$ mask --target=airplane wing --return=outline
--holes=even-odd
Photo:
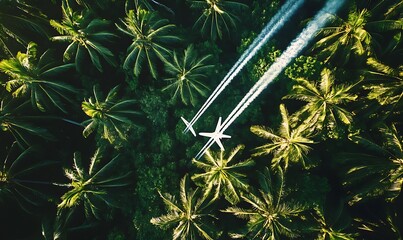
[[[220,138],[231,138],[231,136],[229,135],[221,134]]]
[[[214,137],[214,133],[202,132],[200,132],[199,135],[202,136],[212,138]]]
[[[216,127],[215,131],[216,133],[220,132],[222,118],[220,117],[219,117]]]
[[[214,138],[214,140],[220,148],[223,152],[225,150],[223,145],[220,140],[220,138]]]
[[[192,134],[196,137],[196,135],[195,131],[192,126],[187,120],[182,117],[181,118],[184,123],[185,123],[186,127],[186,129],[190,130]]]

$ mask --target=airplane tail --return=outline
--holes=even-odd
[[[195,131],[192,126],[187,120],[182,117],[181,118],[184,123],[185,123],[186,127],[186,129],[190,130],[192,134],[196,137],[196,135]]]

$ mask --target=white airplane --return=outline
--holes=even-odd
[[[195,137],[196,137],[196,135],[195,131],[192,126],[187,120],[182,117],[181,118],[184,123],[185,123],[186,127],[187,130],[188,128]]]
[[[216,128],[214,132],[207,133],[205,132],[200,132],[199,134],[200,136],[209,137],[213,139],[219,146],[222,151],[224,151],[224,148],[222,144],[220,139],[225,138],[231,138],[231,136],[223,134],[220,129],[222,127],[221,124],[221,118],[220,116],[216,127]]]

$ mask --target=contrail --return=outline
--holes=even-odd
[[[187,126],[184,131],[186,134],[193,125],[201,116],[218,96],[249,61],[269,39],[275,34],[296,11],[302,4],[305,0],[289,0],[283,5],[279,11],[269,22],[262,31],[255,39],[249,47],[244,52],[238,60],[229,71],[220,83],[199,110]]]
[[[307,45],[314,36],[317,31],[324,26],[329,18],[329,13],[333,14],[341,7],[345,0],[329,0],[326,4],[315,16],[314,18],[304,29],[291,43],[283,53],[270,67],[265,73],[233,110],[225,120],[222,125],[220,132],[224,132],[239,116],[249,105],[283,70]],[[211,138],[198,153],[195,158],[198,160],[213,143]]]

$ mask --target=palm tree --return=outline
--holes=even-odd
[[[351,227],[352,219],[345,210],[343,201],[339,201],[336,203],[330,205],[329,202],[335,201],[329,197],[326,202],[325,206],[316,206],[312,214],[318,225],[313,230],[318,233],[316,240],[352,240],[356,239],[357,234],[353,233],[348,233],[344,231],[349,227]]]
[[[305,119],[302,124],[311,132],[322,131],[327,128],[327,129],[332,130],[336,127],[338,122],[341,122],[345,124],[351,124],[353,113],[339,106],[351,102],[357,99],[357,95],[348,93],[354,85],[334,85],[335,78],[330,69],[324,68],[321,73],[321,80],[318,86],[305,79],[301,78],[297,79],[290,94],[284,98],[295,99],[307,102],[305,106],[296,113],[293,119],[296,123],[300,119]]]
[[[12,0],[2,0],[0,3],[0,49],[5,51],[3,52],[10,57],[14,55],[7,44],[7,40],[10,42],[17,43],[25,48],[29,42],[29,38],[27,33],[32,33],[47,39],[47,35],[45,27],[46,21],[45,17],[40,11],[40,10],[29,4],[29,1],[19,0],[18,1]]]
[[[68,0],[62,1],[62,7],[63,19],[61,23],[51,19],[50,23],[61,35],[52,37],[50,40],[68,42],[69,44],[65,51],[63,56],[65,61],[68,61],[74,58],[75,65],[78,71],[82,71],[82,67],[86,65],[83,61],[89,56],[93,65],[101,72],[103,71],[101,62],[101,58],[107,61],[111,66],[116,66],[116,62],[114,58],[114,54],[105,46],[105,44],[117,38],[117,35],[107,30],[110,23],[109,21],[97,18],[91,18],[89,11],[85,10],[80,13],[76,12],[73,12],[69,5]]]
[[[52,135],[44,128],[35,125],[31,123],[28,116],[20,115],[26,111],[26,106],[30,103],[27,101],[23,103],[19,104],[13,101],[8,98],[3,98],[0,102],[0,124],[2,131],[8,132],[12,134],[15,140],[19,147],[23,149],[28,147],[32,145],[32,137],[40,137],[46,139],[52,139]]]
[[[70,233],[74,231],[81,231],[95,225],[94,222],[88,224],[78,223],[73,221],[76,211],[72,211],[69,209],[59,209],[55,215],[56,216],[45,216],[42,221],[41,228],[42,236],[44,240],[67,240]],[[74,222],[74,224],[75,225],[71,224]]]
[[[141,7],[142,7],[150,11],[155,11],[153,5],[160,7],[169,12],[172,14],[174,14],[174,12],[167,6],[163,4],[159,1],[153,0],[127,0],[126,3],[126,11],[128,11],[130,9],[137,9]]]
[[[403,8],[403,2],[401,1],[397,1],[397,2],[391,5],[385,13],[384,15],[386,18],[387,19],[391,17],[391,16],[398,15],[402,16],[402,11],[401,11]],[[382,0],[382,2],[387,2],[384,0]]]
[[[300,127],[294,129],[290,126],[290,122],[287,110],[283,104],[280,105],[280,111],[282,118],[282,122],[279,129],[277,134],[272,130],[263,126],[251,126],[250,130],[255,134],[263,138],[268,139],[272,142],[256,148],[256,152],[251,156],[258,156],[262,155],[273,154],[272,165],[273,169],[275,169],[279,166],[282,161],[284,165],[284,169],[287,169],[290,161],[295,162],[301,161],[305,166],[304,158],[311,148],[312,147],[308,146],[314,142],[305,136],[304,128]]]
[[[199,80],[207,77],[206,73],[207,73],[215,66],[211,65],[208,65],[207,62],[211,55],[208,55],[201,58],[198,58],[195,50],[192,44],[184,51],[184,55],[180,59],[175,51],[173,55],[173,59],[165,62],[166,67],[166,71],[171,77],[164,79],[171,82],[173,82],[163,89],[163,91],[168,90],[174,90],[173,98],[177,98],[178,92],[182,101],[186,106],[189,103],[195,106],[196,102],[195,93],[197,93],[203,96],[206,96],[206,91],[210,89],[204,84]]]
[[[396,127],[393,125],[390,127],[383,126],[380,130],[380,134],[376,137],[381,144],[375,142],[355,134],[350,136],[351,140],[363,148],[364,152],[348,153],[343,153],[338,157],[343,163],[346,169],[343,184],[348,188],[351,195],[349,204],[353,204],[360,201],[365,198],[382,195],[384,195],[388,201],[393,201],[401,192],[403,180],[403,144],[401,136],[397,131]]]
[[[105,99],[102,98],[99,89],[94,85],[93,90],[94,98],[90,97],[89,99],[82,102],[82,110],[91,118],[83,122],[85,128],[83,131],[83,136],[87,137],[95,130],[111,143],[112,143],[118,138],[122,140],[126,140],[126,131],[134,124],[132,118],[141,114],[137,111],[131,110],[136,101],[131,99],[127,100],[120,100],[116,99],[118,96],[118,86],[111,89]]]
[[[214,192],[214,196],[212,200],[213,201],[219,198],[220,194],[224,195],[226,200],[235,205],[240,200],[239,195],[239,190],[246,190],[250,187],[246,182],[246,175],[238,172],[244,168],[252,166],[254,163],[252,159],[233,164],[231,162],[234,158],[236,154],[244,148],[244,145],[239,145],[231,151],[228,157],[224,157],[224,150],[216,153],[209,151],[206,152],[205,157],[206,161],[205,162],[194,159],[192,161],[196,167],[203,169],[205,173],[196,174],[192,176],[192,180],[204,187],[204,197],[207,197],[210,192]]]
[[[233,238],[243,238],[265,240],[283,239],[281,237],[293,238],[298,237],[298,231],[293,229],[293,225],[300,221],[299,217],[305,209],[303,206],[291,201],[284,201],[285,194],[283,173],[279,167],[279,172],[276,177],[277,182],[273,182],[269,170],[266,168],[263,174],[260,175],[260,180],[261,188],[258,196],[253,193],[249,193],[242,195],[242,199],[251,207],[246,209],[238,207],[230,207],[222,212],[231,213],[238,217],[246,219],[248,222],[245,230],[239,233],[232,233],[229,235]]]
[[[88,169],[84,169],[81,159],[81,155],[77,152],[74,153],[73,164],[73,168],[64,170],[66,177],[70,179],[72,183],[66,184],[58,184],[70,188],[72,188],[61,197],[61,201],[58,205],[58,209],[71,208],[83,203],[85,210],[86,216],[93,216],[99,220],[101,217],[101,210],[103,206],[108,207],[118,207],[112,195],[108,193],[112,188],[123,187],[129,185],[128,176],[132,173],[129,172],[117,175],[111,175],[112,171],[116,168],[120,155],[114,157],[104,165],[101,165],[102,155],[101,150],[97,149],[94,155],[91,159]]]
[[[395,105],[399,103],[402,97],[403,93],[403,65],[398,66],[398,68],[393,68],[382,63],[374,58],[367,58],[367,64],[374,70],[370,70],[366,72],[366,80],[369,80],[369,84],[364,86],[364,88],[370,90],[368,97],[370,99],[375,99],[382,105]]]
[[[45,111],[52,108],[56,108],[64,112],[66,112],[65,108],[61,100],[72,102],[68,95],[76,92],[74,88],[67,84],[62,82],[54,81],[53,79],[60,74],[72,67],[71,63],[59,66],[55,66],[55,61],[50,56],[50,52],[49,50],[45,52],[38,58],[37,53],[37,45],[31,42],[28,45],[26,53],[17,52],[17,57],[6,60],[2,60],[0,63],[0,70],[9,76],[11,78],[3,84],[8,92],[11,92],[13,97],[29,97],[33,106],[41,111]]]
[[[24,150],[13,159],[14,155],[12,151],[15,143],[8,149],[3,145],[1,153],[6,153],[6,155],[1,163],[0,168],[0,201],[10,200],[14,202],[17,202],[22,209],[28,212],[44,204],[47,198],[44,194],[32,187],[32,184],[52,184],[50,183],[25,179],[31,175],[29,175],[42,168],[52,163],[51,162],[42,160],[38,162],[32,156],[33,150],[32,146]]]
[[[385,19],[377,21],[369,22],[368,21],[371,14],[367,9],[358,10],[354,7],[350,12],[346,21],[335,16],[334,17],[335,26],[326,27],[321,30],[319,34],[322,38],[314,45],[313,50],[320,50],[319,55],[325,56],[325,63],[335,58],[339,60],[342,65],[346,64],[349,60],[352,53],[362,57],[365,54],[369,56],[373,54],[373,46],[376,42],[371,33],[372,32],[382,33],[387,31],[403,29],[403,22],[400,20],[393,20]]]
[[[235,12],[245,11],[248,7],[247,5],[234,1],[224,0],[191,0],[191,8],[200,9],[202,10],[202,13],[195,23],[194,26],[195,30],[197,28],[201,30],[202,34],[210,35],[213,40],[216,40],[217,36],[221,39],[223,38],[223,31],[229,35],[232,29],[236,29],[237,23],[239,19],[235,14]]]
[[[124,21],[122,20],[124,27],[117,25],[119,30],[133,38],[133,43],[127,48],[127,56],[123,65],[124,69],[129,69],[133,67],[133,72],[135,76],[139,76],[145,60],[153,78],[157,78],[157,73],[156,60],[159,59],[165,62],[167,56],[171,52],[169,48],[167,48],[168,44],[178,42],[181,40],[179,37],[171,34],[175,27],[175,24],[169,24],[167,19],[160,18],[155,11],[153,12],[142,9],[140,7],[135,10],[129,10]]]
[[[382,214],[377,214],[374,218],[370,220],[367,218],[359,218],[353,219],[357,222],[358,227],[362,232],[360,237],[368,239],[402,239],[403,235],[402,236],[401,220],[400,215],[399,204],[396,204],[394,208],[390,206],[386,208],[382,208]]]
[[[197,239],[197,236],[201,236],[203,239],[212,240],[216,239],[220,234],[211,226],[214,226],[211,221],[216,218],[214,216],[205,212],[206,207],[204,203],[206,199],[205,197],[200,198],[198,197],[199,189],[193,190],[188,190],[186,184],[186,176],[181,180],[180,187],[180,203],[178,203],[174,196],[167,194],[163,194],[159,193],[165,204],[168,210],[168,214],[158,217],[153,218],[149,221],[155,225],[164,228],[177,224],[173,232],[173,240],[182,239],[180,240],[189,239]]]

